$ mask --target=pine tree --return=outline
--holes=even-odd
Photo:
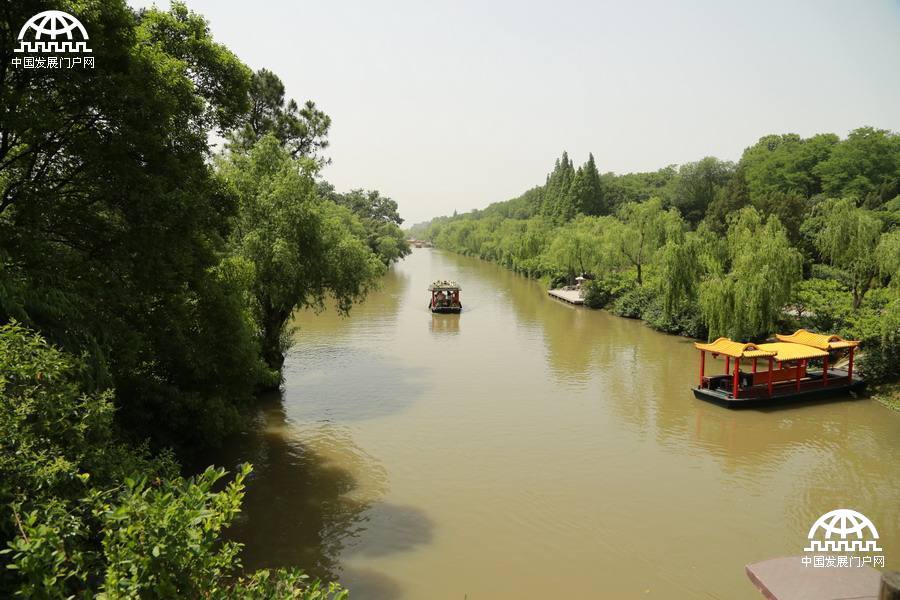
[[[556,161],[554,169],[547,179],[541,212],[558,222],[564,222],[573,218],[576,213],[569,194],[571,186],[576,174],[573,163],[565,150],[560,158]]]
[[[600,176],[592,154],[590,154],[589,159],[583,166],[578,169],[572,183],[569,194],[574,211],[581,214],[592,216],[608,214],[602,193]]]

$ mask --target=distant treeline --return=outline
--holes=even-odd
[[[466,213],[437,218],[410,228],[409,235],[433,241],[437,247],[494,261],[528,276],[546,279],[550,285],[571,284],[578,273],[594,279],[586,285],[586,303],[627,317],[642,318],[659,330],[704,338],[724,335],[739,339],[760,339],[775,331],[802,326],[864,339],[863,371],[873,380],[896,377],[900,350],[900,136],[890,131],[863,126],[842,139],[832,133],[803,138],[797,134],[767,135],[745,150],[737,164],[708,156],[700,161],[647,173],[600,174],[592,156],[578,169],[564,152],[542,184],[513,199]]]

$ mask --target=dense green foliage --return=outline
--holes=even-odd
[[[221,162],[219,172],[238,198],[240,208],[227,244],[234,264],[245,266],[249,274],[253,316],[261,331],[263,356],[270,368],[280,370],[286,345],[284,328],[296,308],[324,308],[327,293],[334,297],[340,310],[347,312],[354,301],[365,296],[369,288],[383,272],[385,266],[367,246],[365,229],[350,210],[318,196],[314,179],[315,161],[293,158],[273,134],[267,134],[246,153],[229,153]]]
[[[343,194],[335,192],[334,187],[322,180],[319,184],[319,192],[321,196],[351,210],[361,222],[365,229],[365,237],[370,249],[387,265],[408,255],[411,251],[400,226],[404,222],[398,212],[397,203],[391,199],[383,196],[376,190],[355,189]]]
[[[279,385],[290,315],[303,307],[324,308],[331,297],[342,312],[365,296],[389,264],[408,253],[394,203],[377,192],[338,194],[318,178],[331,119],[313,104],[286,99],[283,83],[269,70],[252,73],[229,49],[212,39],[206,19],[177,2],[169,9],[132,10],[121,0],[69,1],[49,7],[35,1],[10,4],[0,15],[0,44],[11,49],[22,24],[39,11],[54,7],[75,14],[89,32],[95,69],[16,69],[10,53],[0,54],[0,365],[0,550],[0,596],[57,597],[104,595],[108,597],[332,597],[335,591],[309,584],[296,572],[241,574],[237,546],[219,540],[239,509],[246,470],[222,488],[222,472],[210,469],[194,478],[182,477],[176,456],[217,442],[240,427],[259,390]],[[226,139],[225,149],[214,158],[209,139]]]
[[[586,305],[644,321],[662,331],[700,337],[726,336],[755,339],[802,326],[864,340],[860,368],[871,381],[896,376],[900,332],[900,135],[864,126],[842,139],[830,133],[804,138],[793,134],[765,136],[746,150],[737,164],[710,157],[678,167],[669,166],[656,172],[593,176],[597,169],[593,157],[577,170],[565,152],[543,184],[517,198],[464,214],[438,218],[411,228],[410,235],[432,240],[439,247],[494,261],[529,276],[543,278],[552,284],[571,284],[580,272],[593,278],[584,285]]]
[[[210,468],[194,478],[182,478],[170,455],[151,456],[145,448],[136,448],[117,440],[112,392],[85,392],[85,365],[16,323],[0,327],[0,521],[0,535],[10,543],[2,552],[6,568],[0,571],[0,589],[7,595],[44,598],[107,597],[171,598],[175,597],[250,598],[294,597],[312,599],[342,597],[338,587],[309,583],[296,571],[256,572],[248,578],[240,578],[239,544],[218,540],[239,509],[249,465],[244,465],[231,481],[217,492],[216,485],[224,476],[224,471]]]

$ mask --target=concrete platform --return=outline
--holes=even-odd
[[[878,600],[881,583],[881,572],[871,567],[822,567],[804,566],[799,556],[767,560],[747,565],[746,573],[755,586],[766,599],[774,600]]]
[[[551,296],[569,303],[577,305],[581,305],[584,303],[581,290],[573,290],[557,289],[555,290],[549,290],[548,293]]]

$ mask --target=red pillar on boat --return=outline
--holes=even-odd
[[[756,373],[757,371],[757,359],[758,358],[754,357],[752,363],[752,373]]]
[[[850,346],[849,353],[848,378],[848,384],[852,383],[853,366],[854,348]]]
[[[802,361],[797,361],[796,372],[796,389],[799,393],[800,389],[800,385],[802,366]]]
[[[700,376],[698,388],[703,386],[703,380],[705,372],[705,351],[701,349],[700,354]]]
[[[773,368],[773,360],[770,356],[768,359],[768,393],[771,398],[773,391],[773,380],[772,376]]]
[[[826,355],[823,360],[823,387],[827,387],[828,377],[828,356]]]
[[[725,362],[725,373],[726,375],[730,373],[730,357],[726,355]]]
[[[739,374],[740,358],[736,356],[734,365],[733,384],[733,398],[738,399],[738,384]]]

